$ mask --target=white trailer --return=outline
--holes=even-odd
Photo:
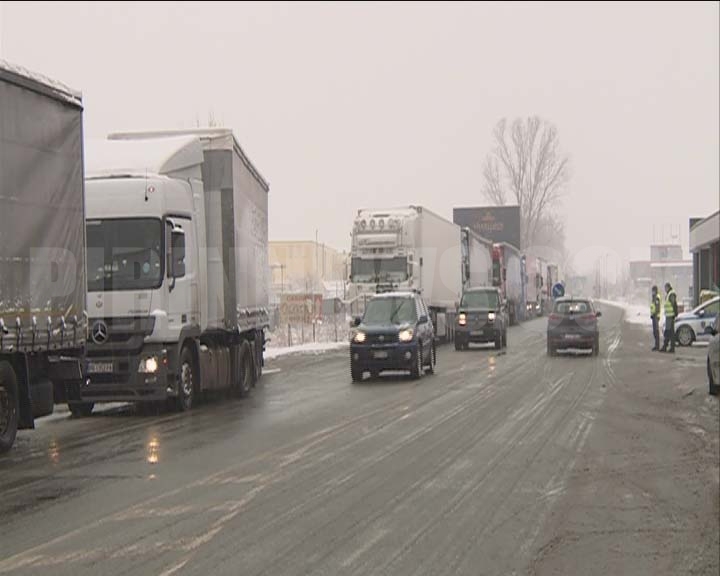
[[[462,242],[461,246],[463,259],[463,289],[492,285],[492,256],[493,242],[474,233],[470,228],[464,227],[461,232]]]
[[[456,304],[462,295],[463,277],[461,246],[462,242],[461,227],[418,205],[399,208],[368,210],[359,210],[354,223],[352,235],[350,282],[354,291],[360,300],[380,289],[413,290],[420,292],[430,311],[436,327],[436,333],[447,336],[453,325]]]
[[[268,269],[268,184],[250,162],[229,129],[172,132],[117,134],[105,141],[89,142],[86,149],[88,172],[86,180],[90,337],[87,350],[87,381],[81,389],[81,402],[70,405],[73,412],[80,415],[89,413],[96,402],[125,401],[139,402],[169,400],[181,410],[190,409],[201,391],[232,388],[244,396],[260,376],[263,363],[264,333],[268,325],[269,278]]]

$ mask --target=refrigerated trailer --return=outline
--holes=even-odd
[[[462,266],[463,289],[492,285],[492,261],[493,243],[489,240],[480,236],[467,227],[463,227],[461,231],[461,249],[463,261]]]
[[[12,448],[17,429],[34,428],[34,419],[52,412],[55,400],[63,401],[82,381],[81,362],[86,336],[86,306],[84,220],[82,100],[80,94],[61,84],[0,60],[0,453]]]
[[[451,338],[456,306],[460,299],[464,284],[470,281],[473,274],[480,276],[484,273],[477,254],[482,250],[482,244],[474,236],[466,260],[463,256],[463,242],[467,243],[468,237],[459,226],[420,206],[409,206],[400,208],[365,210],[359,210],[355,219],[352,234],[350,283],[352,291],[362,300],[380,289],[405,290],[419,291],[428,307],[436,328],[436,334]]]
[[[269,324],[268,231],[268,185],[248,158],[229,129],[113,134],[106,141],[87,142],[87,213],[89,340],[87,346],[87,378],[80,390],[80,401],[69,404],[73,414],[88,415],[95,403],[117,401],[144,402],[168,401],[180,410],[191,409],[201,392],[231,388],[241,395],[247,394],[261,376],[266,330]]]

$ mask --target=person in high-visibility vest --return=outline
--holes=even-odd
[[[664,339],[663,346],[660,351],[674,353],[675,351],[675,336],[674,325],[678,310],[676,293],[669,282],[665,284],[666,296],[664,304],[665,322]],[[668,344],[669,344],[671,349],[667,350]]]
[[[658,351],[660,347],[659,340],[660,333],[659,328],[661,308],[661,300],[659,295],[657,286],[653,285],[652,290],[650,308],[650,314],[652,321],[652,325],[654,341],[654,346],[651,351]]]

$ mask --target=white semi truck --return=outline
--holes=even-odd
[[[0,452],[8,451],[14,443],[17,429],[33,428],[35,418],[52,413],[55,401],[65,401],[68,394],[77,390],[82,380],[81,364],[87,332],[85,266],[82,103],[80,94],[56,82],[0,60]]]
[[[354,222],[352,234],[350,282],[352,290],[360,301],[382,289],[419,291],[430,311],[437,333],[451,339],[456,308],[464,287],[489,284],[492,272],[492,243],[420,206],[409,206],[400,208],[359,210]]]
[[[106,141],[88,142],[86,155],[89,338],[87,348],[87,378],[80,391],[80,401],[69,404],[74,415],[87,415],[97,402],[127,401],[134,402],[168,401],[180,410],[191,409],[201,392],[231,388],[241,395],[247,394],[261,375],[268,314],[269,287],[268,268],[268,184],[248,159],[229,129],[123,134],[111,135]]]

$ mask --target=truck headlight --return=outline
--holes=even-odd
[[[488,315],[488,321],[492,322],[495,320],[495,316],[496,316],[494,312],[489,312]]]
[[[157,372],[159,365],[157,358],[153,356],[141,360],[139,365],[138,372],[143,373],[153,374]]]
[[[399,332],[399,334],[398,338],[400,342],[409,342],[412,340],[413,336],[413,330],[411,329],[407,329]]]
[[[467,322],[467,319],[466,314],[462,313],[458,315],[458,324],[462,326],[465,326]]]
[[[358,343],[362,343],[365,342],[366,338],[366,334],[363,332],[357,332],[353,338],[354,342]]]

